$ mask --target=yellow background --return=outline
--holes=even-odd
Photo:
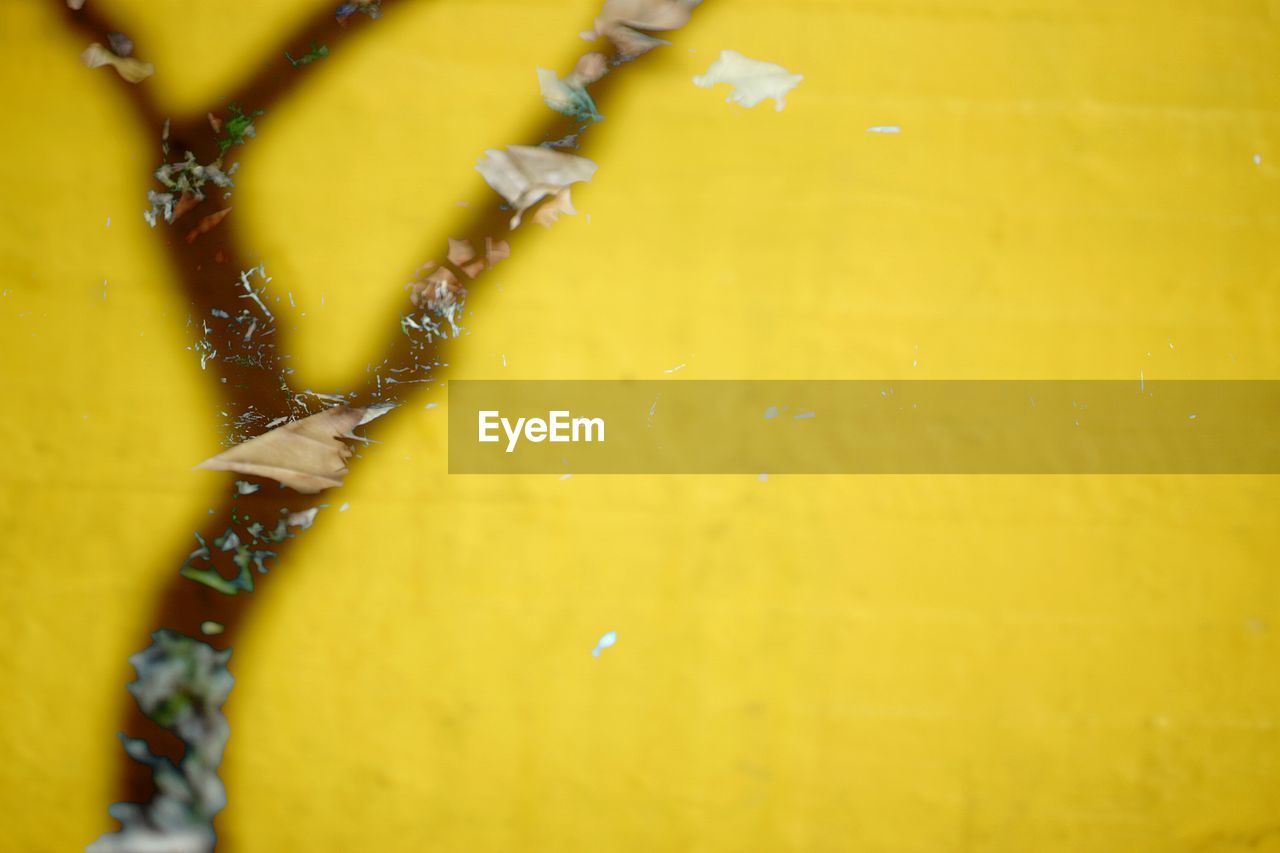
[[[236,646],[223,839],[236,851],[1236,851],[1280,850],[1280,600],[1275,477],[475,478],[446,476],[443,394],[435,390],[397,420],[335,498],[351,510],[322,518],[277,573]],[[900,0],[708,0],[673,46],[624,71],[584,149],[602,168],[574,197],[580,214],[525,242],[472,302],[471,333],[450,350],[454,378],[663,378],[792,378],[1280,378],[1280,3],[1225,0]],[[75,850],[111,826],[129,655],[143,646],[155,594],[177,569],[171,560],[221,481],[189,467],[218,449],[216,399],[188,346],[175,275],[141,212],[159,141],[135,123],[112,71],[84,69],[54,0],[0,4],[4,145],[0,165],[0,438],[6,459],[0,485],[0,850]],[[348,387],[403,302],[406,275],[488,191],[472,167],[484,148],[516,142],[541,114],[534,67],[569,68],[596,8],[592,0],[404,2],[324,61],[294,97],[268,114],[245,150],[230,220],[298,306],[295,367],[312,388]],[[232,87],[314,3],[88,0],[117,14],[158,73],[146,83],[174,114],[201,107]],[[784,112],[742,109],[689,82],[727,47],[806,75]],[[588,650],[610,628],[620,640],[597,661]],[[877,124],[901,124],[898,137],[864,133]]]

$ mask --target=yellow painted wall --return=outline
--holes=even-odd
[[[445,414],[422,399],[383,436],[338,498],[351,508],[311,530],[263,596],[236,648],[223,839],[236,851],[1102,851],[1280,851],[1280,482],[1266,477],[470,478],[445,474]],[[709,0],[674,46],[627,70],[584,150],[602,169],[575,197],[580,214],[527,242],[475,301],[470,334],[452,352],[454,378],[661,378],[676,364],[691,378],[1280,378],[1280,5],[1274,2],[1116,0]],[[140,214],[158,143],[134,123],[109,70],[85,70],[53,0],[0,3],[0,82],[5,115],[0,182],[0,422],[0,851],[74,850],[110,827],[128,667],[180,542],[217,489],[217,477],[188,470],[218,447],[213,395],[187,346],[173,273]],[[534,67],[567,67],[595,10],[593,0],[401,2],[269,116],[245,151],[231,220],[303,307],[296,364],[313,387],[340,385],[361,370],[422,248],[489,192],[471,167],[484,148],[508,143],[539,114]],[[148,83],[176,114],[218,96],[314,3],[88,0],[120,15],[159,73]],[[724,47],[804,73],[784,112],[741,109],[690,83]],[[599,661],[587,651],[610,628],[621,638]],[[903,125],[900,137],[864,133],[875,124]]]

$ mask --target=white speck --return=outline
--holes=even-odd
[[[794,417],[795,420],[806,419],[811,419],[816,418],[816,413],[811,411],[796,414]]]
[[[686,367],[686,363],[682,363],[670,369],[664,370],[664,372],[668,374],[672,374]]]
[[[564,481],[570,479],[573,475],[569,473],[566,473],[559,478],[560,481]]]
[[[912,367],[914,368],[918,366],[918,360],[914,359],[913,358]]]
[[[1253,163],[1256,165],[1260,165],[1262,161],[1262,158],[1260,154],[1255,153],[1252,158]]]
[[[322,307],[325,305],[325,297],[323,293],[321,293],[320,296],[320,303]]]
[[[617,643],[617,631],[609,631],[601,636],[592,651],[592,655],[599,658],[602,650],[611,647]]]
[[[465,208],[469,207],[469,202],[464,200],[456,202],[456,206],[460,207]]]
[[[111,225],[111,218],[109,215],[106,219],[106,226],[108,229]]]
[[[777,406],[770,405],[765,411],[763,416],[765,420],[773,419],[779,416],[779,410]]]
[[[345,502],[340,506],[339,510],[340,514],[341,512],[346,512],[349,507],[349,503]]]
[[[501,355],[502,363],[503,368],[506,368],[508,365],[507,359],[505,353]]]
[[[1193,420],[1197,419],[1197,415],[1193,413],[1188,416],[1189,420]]]
[[[439,404],[435,402],[432,402],[425,405],[424,408],[429,410],[438,407]]]
[[[1144,373],[1140,368],[1140,392],[1143,393],[1145,392],[1145,382]]]
[[[1167,342],[1170,349],[1171,351],[1175,348],[1173,343],[1171,340]]]
[[[102,297],[104,301],[107,299],[107,291],[108,281],[104,278],[103,284],[103,288]]]
[[[769,477],[768,473],[760,473],[757,478],[759,482],[767,482]]]
[[[902,129],[900,126],[892,125],[885,125],[883,126],[874,126],[866,128],[866,132],[871,133],[894,134],[902,133]]]

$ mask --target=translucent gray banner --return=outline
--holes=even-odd
[[[453,473],[518,474],[783,474],[1280,474],[1280,381],[899,381],[664,381],[449,381],[449,471]]]

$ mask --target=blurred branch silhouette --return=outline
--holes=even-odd
[[[279,304],[263,267],[254,260],[233,222],[216,228],[226,211],[209,216],[183,240],[184,229],[156,223],[175,275],[204,333],[193,348],[222,399],[232,433],[244,439],[336,403],[365,405],[402,402],[440,375],[447,341],[456,336],[466,287],[509,253],[508,243],[526,239],[527,228],[509,233],[510,211],[498,193],[489,193],[468,207],[467,219],[429,243],[443,260],[426,264],[427,279],[414,283],[413,305],[423,313],[402,313],[391,321],[377,354],[347,385],[356,389],[341,398],[298,389],[288,353],[288,332],[268,306]],[[268,560],[278,561],[296,535],[310,526],[321,506],[320,497],[228,478],[224,498],[211,514],[201,513],[193,531],[198,548],[185,541],[175,562],[184,569],[161,591],[153,624],[190,636],[211,622],[222,626],[215,645],[228,648],[254,597],[237,593],[254,589],[254,567],[264,582]],[[314,65],[290,59],[285,52],[324,42],[328,58],[377,22],[357,14],[340,26],[328,6],[302,20],[269,59],[227,93],[189,114],[170,119],[146,82],[122,86],[138,122],[164,144],[167,165],[173,162],[170,152],[223,169],[223,159],[252,133],[254,115],[267,114],[308,80]],[[533,124],[520,136],[552,149],[576,148],[580,138],[599,117],[594,105],[609,89],[610,71],[664,43],[649,33],[682,27],[700,0],[605,0],[593,32],[613,50],[608,58],[593,46],[564,81],[543,78],[543,96],[553,113],[540,104]],[[129,814],[126,831],[102,837],[105,850],[146,850],[156,840],[127,830],[160,830],[168,770],[149,779],[148,769],[177,766],[184,749],[190,756],[193,742],[169,729],[141,704],[129,706],[124,726],[129,755],[140,760],[122,764],[122,799],[144,805],[121,807],[112,814]],[[91,1],[79,11],[60,5],[66,25],[91,42],[128,29]],[[567,204],[567,195],[546,193],[548,214],[534,219],[547,226]],[[175,221],[206,203],[186,192],[172,216]],[[190,644],[212,650],[212,646],[186,636],[161,647],[193,654]],[[233,104],[238,134],[219,135],[226,122],[220,115]],[[213,809],[204,837],[211,846]],[[486,247],[481,264],[472,246]],[[238,275],[242,288],[228,288]]]

